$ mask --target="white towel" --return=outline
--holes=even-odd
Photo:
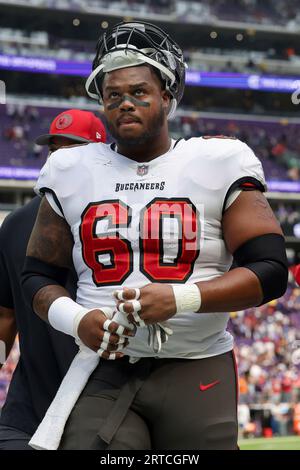
[[[39,426],[29,442],[30,446],[37,450],[57,450],[60,444],[66,422],[82,391],[87,383],[90,376],[97,366],[99,362],[100,358],[98,354],[80,343],[80,350],[73,360],[58,390],[56,395]],[[173,332],[164,324],[159,324],[159,328],[149,329],[149,344],[151,344],[154,350],[160,351],[162,343],[166,342],[169,336]],[[128,323],[127,318],[121,312],[117,312],[114,318],[119,324],[128,327],[133,326]],[[130,362],[135,362],[139,358],[131,358]],[[154,343],[158,340],[158,345]]]
[[[37,450],[57,450],[59,446],[66,422],[81,393],[85,386],[91,374],[99,363],[100,358],[98,354],[87,348],[82,348],[75,357],[57,392],[55,397],[47,411],[45,416],[29,442],[30,446]]]
[[[97,366],[100,359],[98,353],[91,350],[79,341],[78,344],[80,349],[71,364],[58,390],[56,395],[36,431],[29,442],[30,446],[37,450],[57,450],[59,446],[66,422],[82,391],[87,383],[90,376]],[[114,315],[114,320],[120,324],[132,329],[132,324],[129,324],[126,315],[119,312]],[[108,309],[105,309],[106,316],[109,317],[108,313]]]

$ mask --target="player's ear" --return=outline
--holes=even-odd
[[[166,112],[167,113],[168,113],[170,105],[171,98],[170,95],[167,90],[163,90],[161,91],[162,101],[163,107]]]

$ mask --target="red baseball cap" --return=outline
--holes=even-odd
[[[74,140],[74,142],[106,142],[106,133],[104,125],[99,118],[95,116],[92,112],[75,109],[70,109],[59,114],[52,122],[50,127],[49,134],[39,136],[35,141],[39,145],[49,145],[51,137],[59,136],[68,138]]]

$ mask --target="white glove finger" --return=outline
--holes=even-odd
[[[141,327],[145,327],[146,325],[144,321],[144,320],[141,319],[139,314],[138,313],[141,309],[141,303],[137,300],[136,300],[131,301],[131,302],[133,309],[133,310],[132,314],[135,322]]]
[[[149,347],[153,348],[153,325],[149,325],[147,326],[148,330],[148,343]]]
[[[115,360],[116,358],[116,354],[114,353],[110,353],[108,358],[106,359],[111,360]]]
[[[121,303],[118,308],[119,311],[126,316],[127,316],[127,313],[124,309],[124,307],[125,303]]]
[[[100,348],[97,350],[97,354],[101,357],[103,357],[104,353],[106,353],[108,352]]]
[[[173,330],[171,328],[165,327],[163,329],[168,336],[173,335]]]
[[[113,293],[113,295],[117,300],[122,301],[126,301],[126,299],[124,297],[124,292],[126,292],[122,289],[123,290],[115,290]],[[133,288],[130,290],[134,290],[135,292],[135,294],[134,299],[138,300],[140,297],[140,289],[138,288]]]
[[[124,296],[125,291],[122,289],[123,290],[118,290],[114,291],[113,295],[117,300],[122,301],[126,301],[126,300]],[[136,289],[131,289],[134,290]]]
[[[159,353],[161,350],[162,346],[162,342],[161,333],[159,328],[155,328],[155,335],[156,343],[154,340],[154,348],[153,348],[155,353]]]
[[[141,293],[140,294],[140,289],[138,288],[134,288],[135,292],[135,298],[137,301],[140,297]]]
[[[173,334],[173,330],[169,327],[165,325],[167,324],[162,323],[158,323],[159,327],[168,335],[172,335]]]
[[[133,335],[129,336],[124,334],[123,337],[127,339],[129,338],[129,339],[133,337],[131,336],[135,336],[137,328],[137,325],[133,323],[130,323],[130,329],[133,333]]]
[[[114,345],[115,348],[116,346],[116,349],[114,349],[114,353],[115,352],[122,350],[124,347],[125,340],[123,337],[119,342]],[[102,341],[100,345],[99,350],[106,351],[110,353],[109,349],[107,348],[111,347],[111,344],[104,341]]]
[[[118,310],[117,310],[112,320],[119,324],[123,327],[127,328],[132,329],[133,325],[128,321],[127,314],[125,313],[123,313]],[[122,333],[124,332],[120,333],[121,334],[124,334]]]
[[[139,301],[137,300],[133,300],[131,301],[125,301],[132,304],[133,312],[130,314],[133,316],[134,320],[137,324],[137,325],[141,327],[145,327],[146,326],[144,321],[142,320],[137,312],[141,310],[141,305]],[[129,313],[125,311],[124,307],[125,305],[125,303],[121,303],[118,307],[119,312],[127,316]]]
[[[99,308],[109,320],[110,319],[113,317],[114,310],[112,308],[108,307],[101,307]]]
[[[131,304],[133,309],[133,312],[127,312],[125,309],[125,304],[124,302],[119,304],[118,308],[119,312],[120,312],[127,317],[130,314],[135,315],[133,314],[141,310],[141,306],[140,302],[136,300],[131,300],[133,301],[126,301],[127,304]]]
[[[110,332],[105,331],[103,335],[102,342],[110,343],[109,342],[111,333],[110,335]]]
[[[146,327],[146,325],[144,321],[145,320],[142,320],[137,312],[133,312],[132,315],[134,319],[134,320],[139,327]]]
[[[125,317],[126,314],[125,313],[122,317],[122,321],[123,320],[125,319],[128,324],[127,326],[119,325],[116,331],[115,332],[118,336],[122,336],[124,334],[125,328],[133,329],[133,325],[128,323],[126,318]],[[118,319],[116,319],[115,316],[113,320],[106,320],[103,325],[103,329],[111,333],[109,329],[111,323],[119,323]]]
[[[105,321],[103,325],[103,329],[107,331],[109,331],[109,327],[112,322],[113,321],[108,319],[106,320]]]
[[[117,328],[116,333],[117,335],[122,336],[124,333],[125,329],[126,328],[121,325]]]
[[[132,305],[134,312],[137,312],[141,310],[141,305],[140,301],[136,300],[131,300],[133,301],[128,301],[126,302],[130,302]]]
[[[123,289],[119,290],[115,290],[113,293],[113,295],[116,299],[121,301],[122,300],[126,300],[123,297]]]
[[[118,344],[118,346],[116,350],[113,352],[118,352],[123,350],[124,348],[124,344]]]
[[[108,353],[108,351],[104,350],[100,348],[99,348],[97,352],[100,357],[103,357],[107,360],[115,360],[116,358],[116,354],[115,352],[111,353],[109,353],[108,357],[105,357]]]
[[[102,341],[100,345],[99,351],[100,349],[106,352],[109,344],[109,343],[105,341]]]

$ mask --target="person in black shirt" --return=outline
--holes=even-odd
[[[5,343],[7,357],[13,345],[17,333],[19,333],[20,357],[10,385],[6,401],[1,413],[0,422],[0,450],[32,450],[28,443],[50,404],[66,372],[78,349],[72,337],[62,334],[38,318],[25,301],[21,290],[20,277],[24,262],[28,242],[38,211],[41,199],[36,195],[28,204],[7,216],[0,229],[0,340]],[[56,117],[51,124],[50,133],[37,138],[36,142],[41,145],[48,145],[50,153],[64,146],[78,145],[90,142],[98,142],[105,141],[106,135],[103,124],[93,113],[77,110],[67,110]],[[72,297],[76,298],[77,281],[75,271],[70,271],[67,286]]]

